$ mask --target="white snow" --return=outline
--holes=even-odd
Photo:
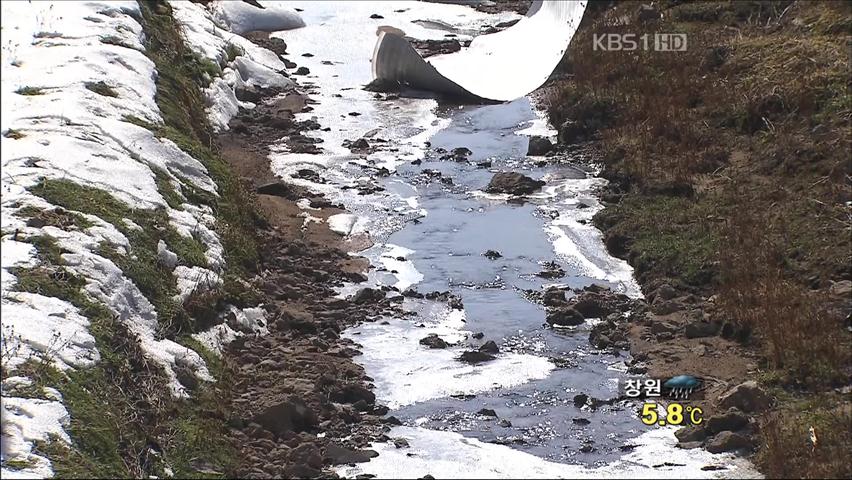
[[[49,460],[32,452],[34,441],[48,441],[52,439],[69,443],[70,439],[64,429],[69,421],[68,413],[60,401],[3,396],[0,405],[3,420],[0,447],[0,451],[4,463],[8,460],[16,460],[26,462],[32,466],[18,470],[3,466],[0,476],[4,478],[46,478],[54,475]]]
[[[425,61],[399,34],[383,32],[379,34],[373,58],[374,77],[394,79],[408,82],[418,87],[430,90],[458,92],[458,87],[481,98],[502,101],[510,101],[528,94],[543,84],[563,57],[570,41],[578,27],[586,6],[586,0],[564,1],[537,1],[530,7],[530,13],[514,25],[500,32],[476,37],[469,46],[456,53],[434,56]]]
[[[357,216],[346,213],[331,215],[327,220],[327,222],[329,229],[344,236],[348,236],[351,232],[357,220]]]
[[[114,226],[93,215],[81,214],[92,226],[85,228],[29,227],[19,211],[26,206],[48,211],[57,208],[28,191],[43,179],[64,180],[105,190],[141,215],[154,209],[164,209],[173,228],[181,235],[199,240],[204,247],[208,268],[178,266],[170,245],[164,242],[157,248],[162,264],[173,267],[181,301],[194,290],[219,286],[225,264],[223,247],[213,228],[216,220],[210,206],[190,204],[183,194],[187,186],[217,196],[216,187],[203,164],[169,141],[130,121],[132,117],[157,126],[163,122],[155,100],[157,74],[154,63],[145,56],[139,3],[129,2],[2,2],[3,28],[0,131],[4,134],[0,148],[2,171],[2,291],[4,368],[13,369],[29,358],[45,358],[61,369],[85,368],[100,360],[94,338],[88,330],[89,321],[69,302],[34,293],[16,292],[13,269],[35,267],[40,263],[31,242],[39,235],[53,238],[62,252],[63,269],[85,280],[84,293],[93,301],[102,303],[139,339],[143,353],[163,367],[173,396],[188,395],[173,371],[176,364],[188,366],[200,380],[213,381],[199,354],[168,339],[160,339],[157,312],[132,281],[110,260],[98,254],[102,246],[111,246],[120,255],[133,255],[133,247],[122,232],[142,229],[129,218]],[[234,45],[244,52],[236,69],[225,68],[224,80],[216,79],[208,90],[211,120],[224,124],[242,103],[235,100],[232,87],[239,81],[261,86],[289,86],[289,80],[277,73],[286,67],[275,54],[221,28],[203,7],[187,2],[174,2],[176,16],[188,21],[184,26],[192,48],[224,65],[227,45]],[[49,400],[16,398],[3,383],[3,458],[24,459],[33,466],[18,470],[3,468],[3,478],[52,476],[49,460],[31,454],[33,440],[46,440],[49,434],[68,440],[61,426],[68,416],[55,389],[44,391]],[[275,25],[283,10],[274,6],[258,15],[231,13],[229,23],[238,27]],[[182,203],[178,209],[170,207],[158,190],[154,171],[162,172]],[[254,313],[240,313],[243,322],[265,322]]]
[[[287,68],[280,58],[273,52],[258,46],[239,35],[253,30],[276,31],[302,27],[304,23],[295,11],[272,2],[263,3],[265,9],[260,9],[249,4],[235,1],[212,2],[208,8],[192,2],[172,2],[174,17],[182,27],[186,43],[197,54],[223,67],[222,76],[213,80],[205,92],[207,103],[208,120],[216,131],[227,130],[229,121],[237,114],[240,108],[254,108],[253,104],[236,99],[235,89],[245,86],[263,88],[274,87],[284,89],[293,88],[294,82],[280,73]],[[229,50],[242,52],[228,64]]]
[[[259,2],[263,7],[262,9],[244,2],[225,1],[215,3],[216,13],[216,18],[228,26],[230,31],[238,34],[242,34],[252,31],[261,31],[272,32],[297,28],[306,26],[304,22],[295,10],[280,5],[276,2]]]
[[[460,362],[457,358],[465,348],[461,346],[444,349],[430,349],[419,344],[419,340],[430,334],[436,334],[449,343],[464,343],[471,332],[464,330],[464,312],[459,309],[439,312],[425,323],[423,328],[416,327],[408,320],[388,319],[389,324],[369,323],[344,331],[344,337],[357,341],[363,354],[358,359],[373,379],[377,400],[392,409],[419,402],[459,394],[470,394],[500,388],[512,387],[532,380],[546,378],[555,367],[553,363],[540,356],[512,353],[499,354],[496,360],[475,365]]]
[[[390,244],[385,244],[384,247],[388,250],[380,256],[380,261],[385,268],[389,271],[396,271],[395,275],[397,282],[392,285],[402,292],[409,287],[418,283],[423,280],[424,276],[415,267],[413,263],[406,258],[416,251],[401,246]]]
[[[650,430],[632,441],[637,446],[635,450],[616,461],[599,467],[556,463],[502,445],[486,443],[451,432],[438,431],[415,427],[397,426],[387,434],[393,438],[401,437],[408,441],[410,448],[396,448],[392,442],[374,443],[371,447],[380,454],[366,463],[340,467],[336,470],[339,475],[348,478],[367,473],[382,478],[418,478],[428,474],[438,478],[540,478],[545,479],[568,478],[762,478],[746,461],[729,454],[712,454],[700,449],[687,450],[676,448],[673,434],[674,428],[661,428]],[[705,465],[723,466],[724,470],[704,471],[699,468]],[[679,466],[662,466],[665,461]]]
[[[99,359],[94,337],[88,332],[89,320],[79,314],[78,309],[66,301],[35,294],[20,292],[6,292],[3,301],[3,350],[15,353],[8,358],[4,358],[4,367],[12,369],[29,359],[49,358],[60,369],[90,366]]]
[[[231,306],[229,310],[225,316],[229,321],[216,325],[205,331],[191,336],[203,344],[214,353],[221,354],[224,347],[237,338],[246,334],[263,335],[268,334],[268,325],[265,311],[260,307],[241,309]]]

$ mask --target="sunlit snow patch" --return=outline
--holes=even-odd
[[[363,365],[373,378],[378,401],[387,404],[391,409],[423,401],[458,394],[471,394],[492,389],[512,387],[533,380],[547,377],[554,365],[545,358],[532,355],[511,353],[499,354],[497,359],[476,365],[461,362],[457,358],[465,348],[461,346],[444,349],[430,349],[419,344],[420,339],[430,334],[436,334],[447,342],[465,344],[468,332],[464,330],[464,311],[440,309],[424,322],[425,327],[418,327],[408,320],[391,319],[387,325],[375,323],[367,324],[345,331],[344,336],[360,343],[363,354],[357,360]]]
[[[728,454],[713,455],[701,449],[684,450],[676,447],[672,428],[653,429],[631,442],[637,446],[633,452],[612,463],[597,468],[551,462],[536,456],[501,445],[486,443],[451,432],[437,431],[414,427],[399,426],[392,429],[388,436],[405,438],[411,447],[399,449],[392,443],[373,443],[372,448],[380,454],[367,463],[339,468],[336,473],[350,479],[360,474],[371,474],[379,478],[418,478],[428,474],[438,478],[759,478],[759,474],[745,461]],[[724,470],[708,471],[700,469],[707,465],[722,466]]]

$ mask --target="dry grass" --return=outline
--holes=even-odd
[[[852,340],[844,324],[852,302],[826,294],[831,283],[852,276],[852,164],[848,153],[852,150],[852,79],[849,75],[849,40],[852,33],[852,6],[848,2],[768,1],[747,0],[694,2],[656,1],[664,17],[660,22],[638,23],[636,2],[617,2],[614,8],[599,8],[589,11],[562,64],[568,79],[550,88],[548,112],[556,128],[568,121],[574,137],[601,139],[606,176],[624,196],[595,219],[607,235],[626,237],[626,253],[643,284],[653,284],[655,276],[691,284],[702,283],[708,293],[718,293],[718,315],[734,327],[735,336],[765,352],[766,364],[783,399],[776,413],[765,419],[765,444],[758,459],[768,475],[789,477],[850,476],[848,452],[850,414],[819,424],[824,450],[813,450],[807,441],[807,420],[796,405],[820,397],[820,413],[848,411],[849,399],[831,393],[852,380]],[[594,51],[593,33],[687,33],[688,53],[644,51]],[[688,220],[672,221],[671,204]]]

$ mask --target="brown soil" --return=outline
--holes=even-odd
[[[383,435],[387,409],[376,404],[367,375],[351,358],[358,354],[351,341],[338,337],[343,328],[397,311],[387,299],[359,304],[335,298],[334,287],[345,281],[363,281],[367,260],[346,254],[356,246],[328,229],[326,223],[305,222],[303,211],[324,220],[342,210],[319,196],[294,185],[281,184],[274,195],[257,194],[257,204],[266,224],[259,233],[261,248],[261,274],[252,281],[263,293],[262,304],[268,313],[270,334],[260,337],[243,337],[231,345],[224,356],[234,382],[231,397],[231,431],[233,443],[238,446],[241,462],[234,474],[243,478],[291,477],[310,478],[329,475],[328,466],[371,458],[376,453],[362,448]],[[302,142],[299,132],[311,127],[293,121],[293,114],[305,107],[308,98],[293,91],[282,97],[265,97],[254,111],[244,112],[232,121],[232,129],[216,138],[222,156],[247,184],[257,187],[279,181],[269,167],[268,146],[285,135]],[[295,201],[306,197],[318,210],[301,210]]]

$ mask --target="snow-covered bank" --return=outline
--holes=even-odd
[[[137,2],[6,2],[2,4],[3,31],[0,129],[2,133],[2,346],[4,375],[27,363],[41,362],[64,371],[89,368],[101,359],[91,319],[85,316],[80,303],[104,309],[138,339],[142,354],[164,372],[171,396],[188,397],[188,384],[214,381],[201,355],[165,336],[154,300],[146,295],[123,268],[148,256],[167,277],[158,280],[174,285],[172,301],[179,304],[196,294],[221,285],[226,255],[216,228],[215,211],[200,198],[218,198],[217,186],[204,165],[157,132],[165,123],[156,101],[158,72],[146,53],[142,10]],[[33,442],[70,441],[64,430],[70,417],[55,389],[20,389],[31,380],[23,377],[2,384],[2,477],[51,476],[51,461],[33,452]],[[224,74],[232,80],[225,93],[214,88],[223,79],[215,78],[209,91],[211,119],[227,122],[224,104],[234,106],[233,83],[240,81],[261,87],[286,85],[290,81],[274,71],[284,67],[276,55],[218,27],[209,15],[193,11],[189,4],[175,2],[175,12],[185,12],[199,29],[229,37],[228,45],[238,45],[249,54]],[[240,334],[224,323],[195,337],[213,351]],[[239,30],[270,18],[268,13],[247,15],[224,5],[221,14],[228,24]],[[264,332],[263,310],[231,311],[240,331]],[[86,207],[78,211],[50,203],[49,199],[61,199]],[[148,239],[155,235],[154,247],[133,243],[137,237]],[[59,288],[42,288],[40,282],[54,282]],[[62,290],[70,278],[74,282],[67,293]],[[287,25],[299,23],[294,12]],[[274,21],[267,28],[280,28]],[[76,291],[78,278],[83,290]]]

